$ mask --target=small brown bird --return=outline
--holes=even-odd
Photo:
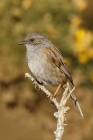
[[[30,34],[22,41],[17,44],[22,45],[23,43],[26,47],[27,51],[26,56],[28,65],[31,71],[35,76],[38,82],[43,84],[43,83],[47,85],[54,86],[58,86],[58,87],[54,95],[54,97],[57,93],[60,87],[63,87],[68,81],[70,89],[71,90],[74,86],[73,81],[67,65],[65,62],[63,57],[58,49],[53,45],[49,39],[42,35],[38,33],[33,33],[31,34]],[[72,99],[75,105],[80,116],[81,117],[83,117],[83,114],[79,104],[73,92],[71,95],[71,99]]]

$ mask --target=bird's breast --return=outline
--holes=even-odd
[[[44,65],[43,60],[44,59],[42,55],[41,57],[41,54],[37,52],[33,53],[32,51],[29,55],[29,50],[26,55],[28,66],[31,71],[35,76],[39,82],[44,82],[44,80],[43,80],[45,75],[44,70],[44,69],[43,63]]]
[[[29,68],[31,71],[35,76],[39,82],[44,83],[48,85],[57,85],[63,82],[65,77],[64,73],[60,73],[59,70],[59,68],[47,61],[46,57],[47,56],[41,53],[43,52],[39,53],[38,52],[32,53],[31,51],[30,55],[28,51],[27,55],[26,55]]]

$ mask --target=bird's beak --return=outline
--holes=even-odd
[[[22,41],[18,43],[18,45],[22,45],[26,44],[26,41]]]

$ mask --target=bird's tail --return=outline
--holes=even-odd
[[[71,99],[72,99],[77,109],[79,116],[83,118],[84,117],[80,106],[78,101],[74,93],[71,94]],[[71,83],[70,82],[69,85],[70,91],[73,87]]]

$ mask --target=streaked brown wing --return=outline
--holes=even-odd
[[[65,61],[59,50],[54,46],[50,45],[52,46],[44,47],[43,50],[46,54],[52,63],[56,65],[56,66],[62,70],[62,72],[64,72],[66,76],[70,81],[72,84],[73,85],[74,85],[73,82],[72,78],[67,65],[65,62]],[[46,52],[46,50],[47,50],[47,51]]]

